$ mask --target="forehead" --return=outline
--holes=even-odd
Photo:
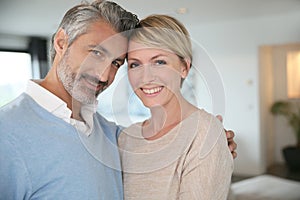
[[[126,53],[127,52],[128,42],[127,38],[122,35],[121,33],[117,33],[109,24],[103,21],[97,21],[90,24],[85,34],[82,35],[77,38],[82,44],[86,44],[86,45],[104,48],[110,53],[113,55],[122,55]]]
[[[130,42],[129,40],[128,53],[128,57],[133,56],[140,53],[145,54],[149,56],[153,55],[154,54],[160,54],[164,55],[175,54],[171,50],[164,48],[156,46],[151,47],[151,46],[139,43],[136,42],[131,40]]]

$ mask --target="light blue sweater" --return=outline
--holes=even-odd
[[[120,163],[117,145],[117,137],[121,129],[113,123],[106,121],[103,117],[96,113],[94,116],[94,129],[92,133],[89,137],[76,131],[74,127],[53,115],[41,107],[26,94],[22,94],[17,99],[0,109],[0,200],[21,199],[40,199],[85,200],[89,199],[94,200],[100,199],[107,200],[123,199],[123,195],[122,178],[120,170]]]

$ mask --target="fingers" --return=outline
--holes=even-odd
[[[228,143],[228,146],[232,155],[234,159],[237,157],[237,151],[236,153],[237,145],[234,140],[235,135],[233,131],[232,130],[228,130],[224,129],[225,131]],[[217,115],[216,117],[222,122],[223,122],[223,119],[221,115]]]
[[[220,115],[215,116],[222,122],[223,122],[223,117]]]
[[[231,130],[226,130],[225,128],[226,136],[228,141],[233,141],[233,139],[235,136],[234,132]]]
[[[231,152],[234,152],[237,148],[237,144],[232,140],[233,141],[228,141],[228,145]]]
[[[234,150],[232,153],[231,151],[233,158],[234,160],[237,156],[237,154]]]
[[[228,143],[229,148],[234,159],[237,157],[236,148],[237,150],[237,145],[234,140],[235,135],[233,131],[231,130],[225,130]]]

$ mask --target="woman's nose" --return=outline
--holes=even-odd
[[[148,65],[144,65],[143,68],[144,72],[143,70],[143,79],[142,77],[143,82],[147,83],[150,82],[154,81],[155,77],[155,76],[153,72],[153,70],[151,64],[146,64]]]

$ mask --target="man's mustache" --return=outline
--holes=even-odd
[[[106,86],[108,85],[108,80],[104,82],[99,80],[98,83],[99,85]]]
[[[91,76],[87,74],[82,74],[81,77],[85,79],[89,80],[94,83],[98,85],[102,85],[103,87],[108,85],[108,80],[106,81],[102,81],[95,77]]]

